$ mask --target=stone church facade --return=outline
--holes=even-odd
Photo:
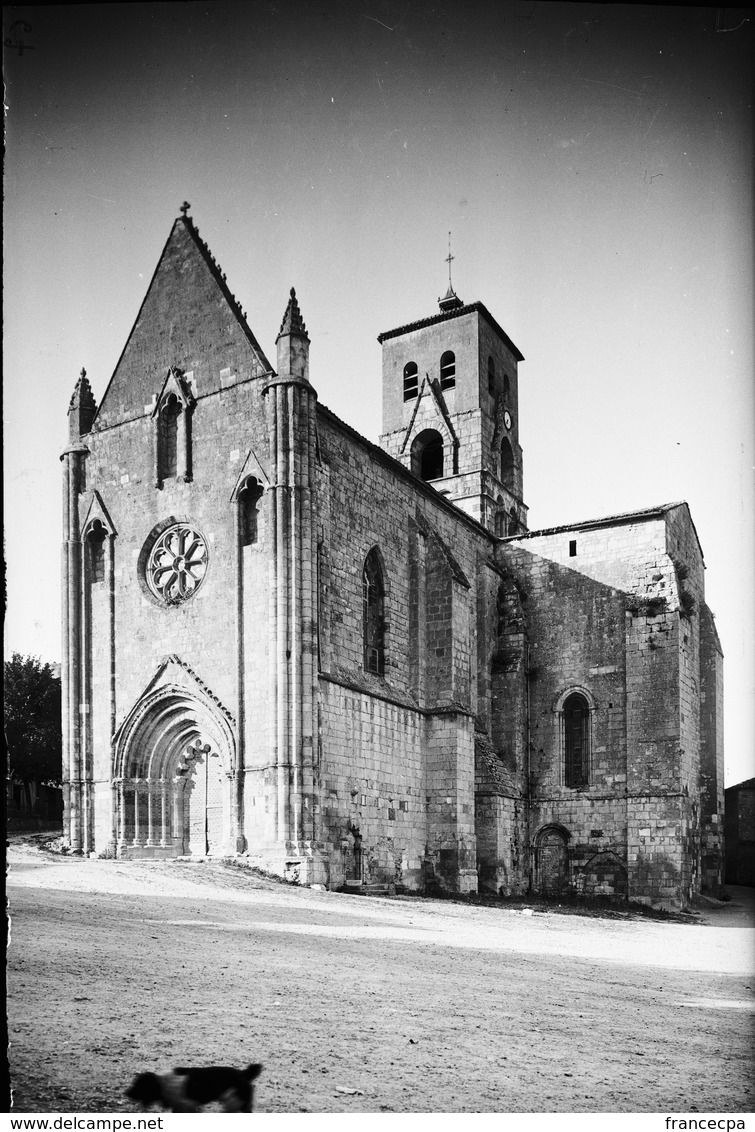
[[[186,210],[174,223],[141,309],[99,407],[83,370],[71,400],[64,467],[63,630],[65,835],[72,851],[126,857],[233,856],[303,883],[338,887],[381,884],[419,891],[619,895],[656,905],[685,906],[697,891],[721,887],[723,850],[722,656],[712,616],[705,604],[703,557],[687,505],[678,503],[540,531],[529,531],[519,437],[518,368],[524,357],[482,303],[463,304],[450,287],[434,315],[383,333],[383,433],[376,447],[320,404],[309,374],[309,337],[292,289],[272,366]]]

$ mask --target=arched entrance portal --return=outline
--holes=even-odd
[[[119,856],[132,857],[197,855],[221,855],[232,851],[233,773],[236,746],[229,724],[214,706],[183,688],[163,687],[139,702],[115,737],[116,838]]]

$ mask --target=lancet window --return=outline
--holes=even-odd
[[[89,578],[93,584],[105,581],[105,550],[107,535],[107,531],[100,520],[95,520],[88,534],[87,538],[89,561]]]
[[[564,781],[566,786],[572,788],[587,785],[588,781],[589,751],[589,706],[585,697],[578,693],[572,693],[564,703],[562,713],[564,760]]]
[[[363,570],[363,617],[364,663],[366,671],[379,675],[383,675],[385,662],[384,645],[385,628],[384,613],[385,592],[381,565],[377,552],[373,549],[366,558]]]
[[[190,384],[180,370],[173,368],[169,372],[153,412],[155,428],[155,481],[158,488],[163,487],[165,481],[188,482],[191,478],[191,417],[195,403]]]
[[[263,493],[263,487],[255,477],[248,477],[238,495],[239,521],[239,539],[242,546],[248,546],[257,542],[259,535],[259,506]]]

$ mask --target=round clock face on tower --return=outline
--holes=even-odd
[[[511,429],[512,423],[512,418],[510,412],[506,410],[503,417],[505,426],[507,429]]]

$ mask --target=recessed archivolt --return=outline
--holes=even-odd
[[[197,741],[210,746],[220,757],[224,772],[230,776],[235,766],[235,738],[229,723],[217,709],[202,697],[179,686],[171,684],[162,686],[143,696],[135,706],[114,737],[114,778],[119,779],[142,779],[154,781],[173,778],[184,763],[187,749]]]

